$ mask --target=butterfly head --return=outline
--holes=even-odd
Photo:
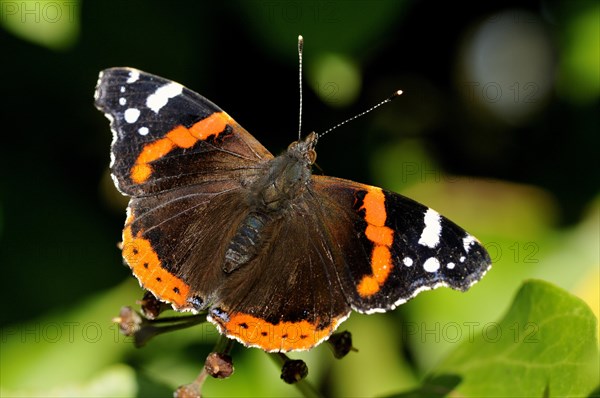
[[[288,147],[287,151],[289,156],[293,157],[303,161],[307,163],[307,165],[311,165],[315,163],[317,155],[315,148],[319,136],[314,132],[312,132],[303,139],[296,141],[292,142]]]

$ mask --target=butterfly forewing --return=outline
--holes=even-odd
[[[142,196],[179,187],[221,180],[243,180],[247,171],[255,167],[255,163],[272,158],[271,154],[255,139],[217,106],[205,98],[175,82],[131,68],[111,68],[101,72],[95,96],[95,105],[110,119],[113,135],[111,169],[114,180],[120,191],[130,196]]]
[[[345,260],[335,262],[344,266],[337,271],[352,283],[346,287],[347,298],[355,310],[370,313],[390,310],[412,298],[421,291],[446,286],[459,290],[465,290],[480,279],[490,267],[491,261],[485,249],[476,239],[451,221],[429,208],[401,195],[375,187],[336,178],[313,176],[314,193],[321,204],[324,213],[331,215],[324,218],[327,229],[335,239],[335,247]]]

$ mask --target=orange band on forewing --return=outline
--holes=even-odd
[[[132,232],[131,225],[127,225],[124,230],[123,235],[123,248],[122,252],[123,256],[142,286],[144,288],[150,291],[159,299],[173,304],[180,309],[187,306],[187,299],[189,291],[189,286],[180,279],[170,273],[161,266],[161,262],[148,239],[142,238],[140,232],[135,237]]]
[[[385,196],[383,192],[380,188],[372,187],[368,187],[370,188],[363,200],[363,204],[360,209],[365,209],[365,221],[369,224],[376,226],[384,226],[387,216],[385,206]]]
[[[158,159],[164,156],[176,147],[171,140],[164,138],[159,140],[152,142],[144,146],[143,150],[138,157],[135,164],[146,164]]]
[[[365,230],[365,237],[374,244],[371,254],[370,264],[371,266],[371,274],[363,277],[356,288],[361,297],[369,297],[379,292],[382,286],[388,278],[393,266],[391,251],[391,247],[393,243],[393,230],[385,225],[387,217],[385,205],[385,195],[380,188],[370,187],[363,200],[363,205],[359,208],[365,211],[364,219],[368,224]]]
[[[373,248],[372,255],[371,264],[373,275],[379,284],[383,284],[387,279],[391,270],[392,266],[392,260],[391,253],[389,247],[381,245],[377,245]]]
[[[393,231],[391,228],[384,226],[380,226],[368,225],[365,231],[365,234],[368,239],[376,244],[390,247],[393,242]]]
[[[138,184],[145,182],[149,178],[153,171],[150,163],[163,157],[176,148],[190,148],[199,141],[204,140],[211,136],[217,136],[224,131],[227,125],[232,120],[225,112],[215,112],[208,117],[197,122],[189,128],[179,125],[167,133],[165,137],[147,144],[143,148],[134,165],[131,170],[131,179]]]
[[[152,168],[147,164],[137,164],[132,167],[131,172],[131,179],[138,184],[143,182],[147,180],[151,174],[152,172]]]
[[[290,351],[307,350],[313,347],[329,336],[334,330],[337,325],[344,317],[336,318],[324,328],[320,329],[315,325],[307,321],[291,322],[282,321],[275,325],[266,321],[248,314],[240,313],[234,313],[229,315],[228,322],[217,321],[225,330],[221,331],[229,336],[237,339],[247,346],[257,346],[268,352],[281,351],[285,352]]]
[[[189,148],[193,146],[198,140],[190,133],[189,129],[185,128],[185,127],[181,125],[170,131],[167,135],[166,138],[173,142],[175,145],[181,148]]]
[[[214,135],[218,136],[222,132],[224,131],[227,124],[231,123],[232,121],[231,117],[224,112],[213,113],[210,117],[204,119],[196,123],[189,128],[190,134],[198,140],[206,140],[209,136]]]
[[[368,297],[373,295],[377,293],[380,289],[379,284],[374,277],[370,275],[365,275],[361,280],[357,288],[358,293],[362,297]]]

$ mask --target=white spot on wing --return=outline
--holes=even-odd
[[[106,118],[109,119],[110,123],[110,128],[112,135],[111,147],[110,158],[110,162],[109,166],[112,170],[112,168],[116,161],[114,152],[112,149],[116,143],[118,139],[118,134],[116,130],[115,130],[113,126],[114,118],[109,113],[105,114]],[[118,182],[116,178],[111,173],[111,177],[112,177],[116,187],[118,187]]]
[[[409,257],[405,257],[403,260],[404,265],[408,267],[412,266],[413,264],[413,260]]]
[[[392,304],[388,306],[371,308],[365,310],[364,308],[359,308],[352,306],[353,310],[357,312],[366,314],[381,313],[390,311],[405,303],[419,294],[424,291],[432,290],[436,289],[440,287],[453,287],[446,282],[439,282],[432,285],[427,285],[421,286],[416,289],[408,295],[398,298],[398,300]],[[472,280],[469,285],[469,288],[478,282],[490,269],[492,265],[490,263],[487,268],[481,272],[476,279]],[[466,257],[462,256],[459,261],[463,262],[466,260]],[[448,263],[446,267],[451,268],[450,265],[455,263]]]
[[[461,256],[459,260],[462,264],[466,259],[466,257],[465,256]]]
[[[119,104],[122,106],[126,105],[127,102],[125,98],[124,97],[120,97],[122,98],[119,98]]]
[[[427,246],[431,248],[435,248],[439,242],[441,231],[441,219],[439,213],[438,213],[432,209],[428,209],[425,213],[424,218],[424,222],[425,226],[422,232],[418,243],[422,245]]]
[[[135,108],[128,108],[124,113],[124,118],[127,123],[135,123],[138,119],[140,115],[140,113],[139,109]]]
[[[449,269],[453,269],[455,267],[455,263],[451,262],[450,261],[447,265],[448,270]]]
[[[133,70],[129,72],[129,77],[126,82],[130,84],[136,82],[139,78],[140,75],[138,70]]]
[[[184,87],[177,83],[172,82],[168,84],[160,87],[153,93],[154,94],[149,95],[146,101],[146,105],[156,113],[158,113],[162,107],[163,107],[167,104],[168,100],[175,97],[181,93]]]
[[[472,236],[468,234],[463,238],[463,246],[466,253],[468,253],[470,249],[470,245],[474,243],[475,243],[475,238]]]
[[[435,272],[439,269],[440,265],[439,260],[438,260],[434,257],[430,257],[424,262],[423,267],[425,271],[430,272]]]
[[[138,133],[143,136],[147,135],[149,133],[149,129],[146,127],[141,127],[138,129]]]
[[[120,87],[120,92],[123,93],[126,91],[125,87],[123,86]]]

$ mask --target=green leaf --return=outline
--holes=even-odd
[[[497,323],[490,323],[455,350],[434,371],[429,380],[438,380],[442,377],[457,376],[461,381],[452,393],[467,396],[520,396],[524,397],[563,396],[588,396],[599,384],[598,349],[596,337],[597,321],[589,307],[580,299],[547,282],[533,280],[525,283],[517,294],[512,305],[503,319]]]

